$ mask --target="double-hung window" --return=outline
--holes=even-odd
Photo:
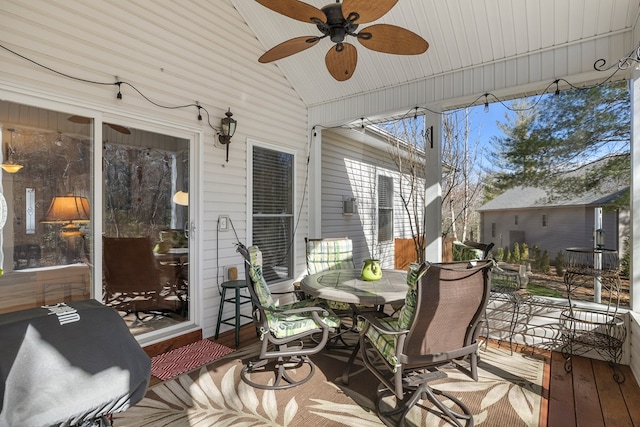
[[[393,239],[393,178],[388,176],[378,175],[378,242],[385,242]]]
[[[293,258],[292,249],[294,214],[294,154],[253,144],[252,153],[252,181],[251,185],[252,215],[252,243],[260,248],[263,256],[263,274],[268,284],[291,278],[293,271]]]

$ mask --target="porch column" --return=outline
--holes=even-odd
[[[427,180],[425,194],[426,241],[425,260],[432,262],[440,262],[442,258],[442,220],[441,211],[442,195],[441,184],[442,170],[441,139],[441,128],[442,120],[441,115],[428,111],[425,115],[425,129],[430,129],[433,125],[433,131],[431,137],[433,149],[427,141],[426,152],[426,178]]]
[[[321,142],[322,132],[320,128],[311,129],[309,143],[309,181],[308,198],[309,202],[308,209],[309,225],[308,238],[322,238],[321,218],[322,180]]]
[[[631,114],[631,154],[632,158],[631,165],[631,193],[630,197],[631,211],[631,267],[630,305],[632,310],[636,311],[640,310],[640,292],[634,292],[635,288],[634,284],[640,284],[640,212],[634,207],[640,207],[640,171],[637,170],[637,165],[640,165],[640,70],[635,67],[630,84]]]

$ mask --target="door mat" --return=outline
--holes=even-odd
[[[192,370],[230,353],[235,350],[207,339],[205,339],[170,351],[151,358],[151,375],[162,380],[167,380],[188,371]]]

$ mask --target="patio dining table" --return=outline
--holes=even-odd
[[[361,278],[361,271],[354,269],[345,269],[341,270],[330,270],[306,276],[301,282],[301,290],[310,295],[328,300],[348,303],[352,305],[359,304],[379,306],[404,300],[407,292],[407,272],[403,270],[383,270],[382,279],[375,281],[366,281]]]
[[[329,300],[349,303],[355,315],[359,312],[357,304],[380,306],[405,300],[408,287],[407,282],[407,272],[403,270],[383,270],[382,279],[375,281],[366,281],[361,278],[361,271],[353,269],[345,269],[341,270],[330,270],[307,276],[300,282],[302,291],[313,296]],[[356,342],[351,355],[345,366],[343,373],[343,382],[348,385],[350,369],[358,353],[360,342]],[[354,330],[355,322],[349,330]]]

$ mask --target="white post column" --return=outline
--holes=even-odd
[[[440,114],[436,114],[428,111],[425,115],[425,130],[432,128],[431,137],[431,142],[427,141],[426,149],[426,179],[427,179],[425,195],[426,241],[425,260],[431,262],[440,262],[442,258],[442,217],[441,210],[442,198],[441,179],[442,175],[441,134],[442,119]]]
[[[322,132],[320,128],[311,129],[309,152],[309,179],[308,183],[309,187],[308,195],[309,205],[308,209],[309,213],[309,238],[322,238],[321,216],[322,183],[322,166],[321,155],[322,151],[321,142]]]
[[[640,166],[640,70],[635,67],[630,84],[631,110],[631,190],[630,198],[631,222],[631,269],[630,274],[631,278],[630,295],[630,305],[632,310],[637,312],[640,308],[640,292],[635,292],[634,287],[640,285],[640,212],[634,208],[637,206],[640,208],[640,171],[636,168]]]

